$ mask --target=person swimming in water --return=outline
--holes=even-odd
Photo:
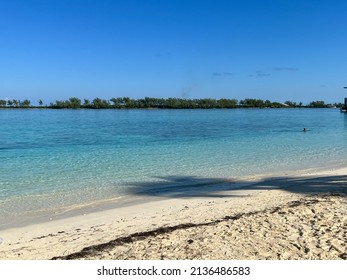
[[[303,128],[303,132],[306,132],[308,130],[305,128]]]

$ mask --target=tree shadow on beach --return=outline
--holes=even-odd
[[[229,180],[218,178],[207,178],[191,176],[168,176],[166,177],[157,177],[155,181],[131,183],[128,190],[130,194],[138,195],[157,196],[176,198],[189,197],[229,197],[240,196],[236,194],[222,194],[223,191],[232,189],[235,183]]]
[[[240,197],[249,195],[244,191],[269,190],[283,190],[289,192],[307,194],[327,194],[332,193],[347,194],[347,175],[336,175],[338,176],[297,177],[272,177],[264,178],[258,181],[247,181],[216,178],[208,178],[189,176],[172,176],[156,178],[153,182],[141,182],[129,184],[129,194],[138,195],[153,196],[173,198],[206,197]]]

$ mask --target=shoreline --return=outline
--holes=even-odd
[[[315,195],[322,196],[331,193],[341,194],[341,200],[345,202],[347,167],[342,168],[314,169],[305,170],[299,174],[286,173],[281,177],[255,177],[241,183],[231,182],[219,189],[213,186],[206,192],[195,192],[168,197],[154,196],[146,196],[138,197],[138,201],[125,200],[122,207],[115,207],[111,204],[95,207],[89,212],[82,211],[78,214],[68,215],[59,219],[19,227],[0,230],[0,259],[49,259],[68,256],[89,247],[114,241],[120,238],[164,228],[177,227],[186,224],[200,224],[213,223],[220,220],[224,217],[269,210],[277,207],[284,208],[291,202],[308,199]],[[190,229],[181,229],[185,232]],[[346,227],[342,227],[345,232]]]
[[[173,197],[177,198],[182,197],[194,197],[199,196],[199,193],[219,192],[238,189],[264,181],[270,180],[273,178],[281,178],[303,176],[308,176],[343,169],[347,164],[346,160],[332,163],[325,167],[318,167],[306,168],[302,170],[298,170],[276,171],[271,173],[241,176],[233,178],[202,178],[197,182],[193,180],[182,183],[182,185],[172,186],[163,184],[163,188],[172,187],[177,191],[166,191],[160,192],[147,190],[139,194],[127,194],[117,197],[95,201],[55,208],[55,209],[44,210],[26,214],[15,218],[11,217],[5,220],[0,223],[0,232],[16,228],[21,228],[33,225],[80,216],[101,212],[107,210],[118,209],[142,204],[154,201],[169,199]]]

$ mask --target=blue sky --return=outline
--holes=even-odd
[[[217,98],[259,98],[283,102],[287,100],[307,102],[314,100],[324,100],[328,102],[341,102],[347,93],[342,87],[347,85],[347,0],[316,1],[310,0],[266,0],[262,1],[248,0],[175,1],[141,0],[114,1],[106,0],[45,0],[0,0],[0,98],[30,99],[34,103],[40,98],[46,103],[74,96],[81,98],[106,98],[128,96],[134,98],[150,97]]]

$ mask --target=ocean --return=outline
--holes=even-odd
[[[136,194],[154,195],[163,187],[171,190],[189,188],[197,182],[214,183],[252,176],[264,176],[305,169],[341,165],[346,162],[345,155],[347,148],[347,114],[341,113],[336,109],[243,109],[221,110],[59,110],[37,109],[2,109],[0,115],[0,227],[23,217],[38,216],[47,213],[59,213],[75,207]],[[302,132],[305,126],[308,132]]]

